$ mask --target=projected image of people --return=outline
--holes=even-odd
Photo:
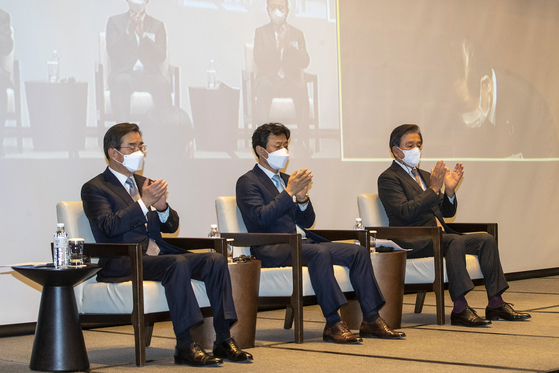
[[[14,43],[13,42],[12,34],[10,24],[10,18],[9,14],[1,10],[0,11],[0,59],[2,63],[0,63],[0,155],[4,154],[3,145],[3,136],[7,112],[7,90],[12,84],[10,75],[7,69],[5,58],[12,52]]]
[[[149,0],[127,0],[130,9],[126,13],[110,17],[107,22],[106,35],[107,52],[110,58],[110,70],[108,83],[111,91],[110,97],[112,107],[118,121],[130,121],[131,109],[131,95],[135,92],[149,92],[153,100],[153,104],[156,109],[164,109],[171,106],[171,85],[162,73],[161,66],[167,58],[167,37],[164,23],[147,14],[146,10]]]
[[[303,127],[307,125],[305,120],[308,116],[309,104],[307,86],[304,80],[304,70],[309,66],[310,60],[303,32],[288,23],[289,7],[288,0],[267,0],[267,11],[271,22],[256,29],[254,40],[254,61],[257,67],[256,90],[256,115],[255,122],[259,124],[266,123],[273,119],[282,119],[277,117],[285,114],[285,110],[280,109],[271,111],[274,98],[292,98],[296,114],[297,123]]]
[[[453,43],[453,54],[455,58],[456,78],[453,89],[453,94],[459,124],[454,128],[455,138],[462,139],[455,146],[455,154],[462,156],[501,158],[538,158],[559,156],[559,138],[555,124],[546,101],[533,85],[519,76],[493,67],[481,50],[466,39]]]

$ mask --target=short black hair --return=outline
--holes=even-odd
[[[116,148],[114,149],[120,150],[121,146],[122,138],[128,134],[132,132],[138,132],[141,137],[141,132],[137,124],[131,123],[119,123],[111,127],[105,134],[103,144],[105,156],[109,160],[108,150],[111,148]]]
[[[402,124],[394,129],[391,134],[389,143],[390,151],[392,152],[393,145],[399,147],[402,137],[409,133],[415,133],[419,134],[421,141],[423,141],[421,131],[419,126],[415,124]]]
[[[266,148],[270,134],[277,136],[284,135],[288,141],[290,137],[290,131],[287,127],[280,123],[268,123],[260,126],[254,131],[252,138],[252,146],[255,153],[258,156],[256,152],[256,146],[260,146],[266,149]]]

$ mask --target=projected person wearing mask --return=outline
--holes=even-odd
[[[347,302],[334,276],[333,265],[341,265],[349,268],[351,282],[359,300],[364,317],[359,333],[361,337],[396,338],[406,337],[404,333],[393,331],[377,313],[385,302],[375,279],[369,253],[365,247],[353,244],[333,243],[307,230],[314,224],[315,216],[313,206],[308,194],[309,186],[313,178],[312,172],[304,168],[289,175],[280,172],[286,165],[289,156],[288,147],[290,132],[288,128],[278,123],[269,123],[258,127],[254,132],[252,138],[252,146],[258,161],[254,168],[239,178],[236,185],[236,200],[248,231],[252,233],[300,233],[303,238],[302,250],[303,262],[308,268],[311,282],[326,320],[326,324],[323,334],[323,340],[338,343],[357,343],[360,339],[350,331],[338,314],[339,308]],[[291,247],[286,244],[251,246],[251,251],[262,263],[262,267],[274,267],[291,266]]]
[[[135,173],[143,168],[145,147],[138,125],[129,123],[120,123],[110,128],[104,136],[104,152],[109,164],[105,171],[83,185],[81,192],[84,210],[97,243],[140,243],[143,250],[143,278],[147,280],[160,281],[164,288],[177,342],[174,357],[175,363],[196,366],[221,364],[223,359],[238,362],[252,359],[252,355],[239,349],[229,330],[237,319],[231,292],[230,278],[226,258],[216,253],[193,253],[169,244],[162,240],[161,233],[174,233],[179,227],[178,213],[167,204],[167,184],[163,179],[151,180]],[[192,279],[204,281],[212,309],[216,339],[213,349],[213,356],[208,355],[193,339],[190,333],[191,328],[203,322],[203,317],[190,283]],[[128,280],[131,273],[128,257],[99,260],[103,268],[98,274],[98,281],[117,282]]]
[[[304,69],[308,67],[310,59],[306,46],[305,38],[302,31],[288,24],[286,20],[289,13],[288,0],[267,0],[267,11],[271,22],[255,30],[254,45],[254,61],[257,67],[256,88],[256,114],[255,123],[267,123],[270,119],[270,110],[273,99],[279,97],[288,97],[293,99],[298,123],[305,126],[304,120],[308,115],[308,108],[309,104],[307,86],[303,77]]]
[[[162,74],[160,66],[167,58],[167,37],[164,23],[148,15],[145,9],[150,0],[127,0],[130,10],[126,13],[114,16],[108,19],[106,30],[106,44],[107,52],[110,58],[110,71],[108,79],[112,109],[116,116],[118,121],[130,121],[131,105],[131,95],[138,91],[149,92],[152,97],[154,106],[158,110],[165,109],[171,106],[171,85]]]
[[[512,321],[524,320],[531,318],[529,314],[515,311],[510,304],[503,301],[502,294],[509,288],[502,270],[497,243],[493,237],[487,233],[463,234],[454,231],[447,226],[443,218],[455,216],[457,206],[455,190],[464,173],[463,163],[457,163],[452,171],[445,167],[445,162],[438,161],[431,173],[417,168],[420,161],[423,140],[419,126],[412,124],[405,124],[393,129],[389,142],[391,151],[395,159],[390,167],[378,177],[378,193],[389,219],[390,226],[441,226],[443,230],[443,242],[449,285],[449,292],[454,305],[451,315],[451,324],[471,327],[491,324],[491,320],[502,319]],[[485,311],[486,319],[479,317],[473,308],[469,307],[465,297],[474,287],[467,271],[465,258],[466,254],[477,255],[484,278],[488,299],[488,304]],[[408,253],[408,258],[416,258],[433,256],[433,245],[430,239],[420,240],[397,240],[401,246],[411,249]],[[444,184],[444,192],[440,191]]]

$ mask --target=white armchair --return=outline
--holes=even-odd
[[[294,320],[295,343],[303,343],[303,304],[316,304],[315,292],[311,284],[307,267],[302,266],[301,236],[295,233],[285,234],[275,234],[247,233],[246,227],[236,203],[236,198],[231,196],[223,196],[216,199],[216,208],[219,230],[222,238],[233,238],[235,247],[243,250],[235,254],[250,255],[249,246],[279,243],[289,243],[292,247],[292,267],[270,268],[261,268],[259,299],[259,305],[285,303],[287,307],[284,328],[290,329]],[[315,230],[313,231],[330,240],[352,239],[359,239],[362,245],[368,247],[369,239],[368,231],[355,231]],[[347,267],[339,266],[334,266],[334,273],[341,289],[349,299],[356,298],[349,277],[349,271]]]
[[[117,283],[96,282],[95,277],[75,286],[76,301],[81,323],[131,323],[134,327],[136,362],[136,366],[144,366],[146,361],[145,347],[150,345],[154,322],[169,321],[170,317],[164,289],[160,282],[152,281],[142,281],[142,251],[139,244],[96,244],[87,219],[84,213],[81,201],[64,201],[58,203],[56,207],[58,222],[65,224],[66,231],[71,238],[81,238],[85,240],[84,255],[94,258],[116,256],[130,256],[132,267],[132,281]],[[221,253],[226,253],[226,239],[168,238],[167,241],[179,247],[190,249],[212,248]],[[198,302],[205,318],[211,316],[210,302],[207,296],[204,282],[192,280],[192,285]]]
[[[357,197],[360,216],[365,227],[376,230],[378,238],[390,239],[417,236],[428,236],[433,240],[434,258],[406,259],[405,292],[417,292],[417,298],[415,308],[415,313],[420,313],[423,307],[426,291],[434,291],[436,296],[437,324],[441,325],[445,324],[444,303],[444,287],[448,280],[442,248],[442,230],[438,227],[389,227],[389,221],[383,206],[377,194],[361,194]],[[453,223],[446,223],[454,230],[464,233],[470,232],[485,231],[493,235],[497,240],[497,225],[492,223],[488,224],[481,224],[471,223],[467,224]],[[477,257],[473,255],[466,255],[466,266],[472,280],[478,284],[482,282],[483,278]]]

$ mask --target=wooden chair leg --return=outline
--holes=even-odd
[[[287,305],[286,310],[284,325],[284,329],[291,329],[293,325],[294,317],[293,307],[291,305]]]
[[[445,324],[445,320],[444,299],[444,291],[438,291],[440,292],[435,291],[436,301],[437,322],[438,325],[443,325]]]
[[[150,346],[152,336],[154,327],[154,322],[150,322],[149,324],[145,326],[145,346],[148,347]]]
[[[415,306],[414,313],[421,313],[422,311],[426,295],[426,292],[424,291],[422,292],[418,292],[417,294]]]

